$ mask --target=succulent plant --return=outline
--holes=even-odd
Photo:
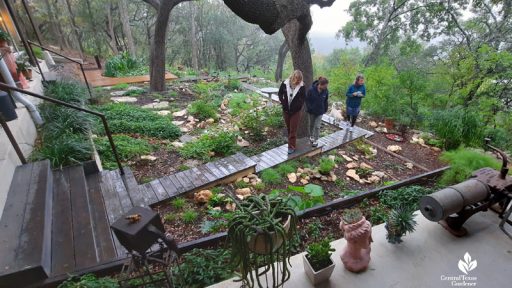
[[[343,211],[342,217],[343,221],[347,224],[353,224],[361,220],[363,216],[362,212],[359,209],[355,208],[353,209],[347,209]]]
[[[392,210],[389,215],[385,226],[388,232],[386,237],[389,243],[396,244],[403,242],[402,237],[407,233],[411,233],[415,231],[415,227],[417,223],[414,219],[415,215],[414,210],[401,206]]]

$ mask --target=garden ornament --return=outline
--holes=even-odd
[[[341,259],[346,269],[352,272],[361,272],[367,269],[370,261],[371,243],[373,241],[371,235],[371,224],[363,216],[360,220],[352,224],[347,224],[342,220],[340,224],[340,228],[344,233],[344,237],[346,240],[347,244],[341,255]]]

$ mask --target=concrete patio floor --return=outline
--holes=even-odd
[[[341,239],[332,243],[336,250],[333,256],[336,267],[329,281],[315,287],[379,287],[408,288],[477,287],[492,288],[512,287],[512,240],[498,228],[499,218],[494,212],[479,213],[468,220],[465,226],[469,233],[466,237],[458,238],[451,235],[438,224],[427,220],[418,211],[416,218],[418,225],[415,232],[404,237],[404,242],[397,245],[389,244],[386,239],[386,232],[383,224],[373,228],[373,240],[370,266],[366,272],[355,274],[345,270],[339,256],[345,244],[345,240]],[[291,278],[283,287],[314,287],[308,280],[304,272],[302,254],[292,256]],[[466,252],[470,254],[472,260],[477,260],[477,267],[466,275],[458,267],[459,260],[463,259]],[[240,282],[234,283],[231,279],[209,287],[218,288],[228,288],[241,287]],[[451,280],[451,277],[461,277],[465,276],[467,280]],[[473,281],[466,277],[476,277]]]

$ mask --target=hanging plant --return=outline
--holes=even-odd
[[[290,240],[296,232],[297,217],[294,210],[287,204],[287,200],[278,197],[270,199],[267,195],[249,196],[244,202],[237,202],[237,211],[229,223],[228,236],[228,242],[231,246],[233,263],[239,270],[241,279],[247,287],[269,287],[269,283],[263,286],[259,276],[271,271],[271,287],[279,287],[290,278],[289,261],[292,252]]]

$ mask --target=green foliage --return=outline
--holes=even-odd
[[[260,182],[255,184],[254,183],[253,188],[256,190],[260,191],[264,190],[266,186],[265,185],[263,182]]]
[[[190,169],[190,167],[186,165],[182,164],[180,165],[179,165],[177,170],[180,171],[185,171]]]
[[[149,144],[147,140],[134,138],[126,135],[113,135],[113,139],[117,149],[117,151],[121,161],[125,162],[133,159],[140,156],[149,154],[153,151],[153,147]],[[107,137],[99,137],[94,139],[95,146],[101,158],[103,167],[107,169],[118,169],[117,164],[108,139]]]
[[[222,83],[220,82],[211,82],[201,81],[197,83],[193,86],[193,91],[201,96],[203,96],[211,94],[215,92],[216,91],[222,91]]]
[[[200,288],[209,286],[229,278],[233,276],[234,268],[230,262],[230,251],[222,249],[209,250],[195,249],[183,255],[183,261],[177,269],[173,269],[175,279],[177,283],[174,283],[176,288]]]
[[[34,161],[38,161],[46,159],[50,160],[51,166],[54,168],[58,168],[80,163],[92,159],[92,148],[86,136],[68,133],[58,135],[62,138],[55,137],[45,138],[43,134],[42,145],[32,152],[30,159]]]
[[[334,169],[336,164],[330,159],[326,157],[324,157],[320,159],[318,169],[319,173],[324,174],[322,175],[327,175]]]
[[[203,121],[208,119],[210,118],[217,119],[217,108],[213,103],[207,102],[203,100],[199,100],[192,102],[190,107],[188,110],[192,115],[199,119]]]
[[[87,87],[78,82],[67,80],[62,80],[60,81],[50,82],[44,86],[44,94],[49,97],[71,104],[78,105],[83,105],[88,97]]]
[[[358,167],[357,169],[356,167],[356,172],[359,176],[364,178],[370,176],[372,174],[373,170],[371,168],[363,167]]]
[[[132,58],[126,51],[121,53],[106,60],[105,65],[104,75],[108,77],[134,76],[139,75],[144,75],[148,72],[142,73],[140,69],[141,66],[136,59]]]
[[[264,130],[262,128],[262,123],[263,119],[261,118],[261,114],[256,111],[248,111],[244,113],[243,113],[241,117],[241,121],[240,122],[241,126],[249,131],[251,138],[257,141],[259,141],[265,138],[265,135],[263,134]]]
[[[184,211],[181,216],[181,218],[184,223],[189,224],[193,223],[198,219],[199,215],[196,211],[190,209],[185,211]]]
[[[6,31],[5,31],[2,29],[0,29],[0,40],[9,41],[11,40],[10,34]]]
[[[460,148],[453,151],[442,152],[441,159],[450,165],[450,169],[444,172],[443,176],[441,177],[440,184],[445,185],[450,185],[462,182],[468,179],[472,172],[481,168],[489,167],[497,169],[501,166],[497,159],[491,156],[477,150],[464,148]]]
[[[236,91],[234,90],[238,91],[241,90],[242,86],[239,80],[237,79],[228,79],[226,82],[225,87],[227,90]]]
[[[259,96],[252,96],[247,94],[241,93],[234,93],[230,95],[230,96],[228,104],[229,109],[231,109],[231,114],[235,116],[237,116],[244,112],[256,107],[259,102]]]
[[[482,122],[478,114],[478,113],[461,108],[452,108],[454,109],[439,110],[433,112],[429,120],[429,126],[438,138],[439,137],[444,143],[444,148],[448,150],[455,149],[462,145],[473,147],[480,147],[483,143],[483,135]]]
[[[294,161],[291,161],[280,164],[275,169],[280,175],[284,177],[288,175],[287,174],[295,172],[297,169],[297,163],[293,162]]]
[[[134,105],[120,104],[110,104],[102,106],[95,106],[95,109],[105,114],[106,116],[112,133],[140,134],[141,135],[163,139],[174,140],[181,136],[181,132],[179,128],[172,123],[172,118],[164,116],[161,116],[149,110]],[[102,124],[98,121],[96,125],[96,131],[99,133],[104,133]]]
[[[427,195],[433,192],[432,189],[420,186],[410,186],[392,190],[387,190],[379,193],[379,197],[381,204],[390,209],[401,207],[409,207],[414,210],[419,209],[419,201],[422,196]]]
[[[335,181],[335,183],[336,187],[342,190],[346,187],[346,183],[345,180],[341,179],[342,178],[337,178]]]
[[[32,47],[32,51],[33,51],[35,57],[39,59],[44,59],[43,50],[41,48],[37,47]]]
[[[184,198],[176,198],[171,201],[171,205],[176,209],[178,210],[182,209],[185,205],[186,203],[186,199]]]
[[[347,224],[353,224],[361,220],[363,216],[363,215],[360,209],[355,208],[353,209],[347,209],[343,211],[342,216],[343,221]]]
[[[273,106],[265,108],[266,109],[262,110],[263,116],[263,121],[264,125],[273,128],[281,128],[285,126],[284,119],[283,121],[282,108],[278,105],[273,105]]]
[[[217,233],[226,228],[228,223],[224,220],[206,220],[201,224],[200,228],[202,233],[205,234],[213,233]]]
[[[312,222],[307,225],[307,230],[308,234],[312,239],[317,240],[322,236],[323,227],[322,222],[318,219],[316,218],[312,220]]]
[[[165,222],[169,223],[175,221],[176,219],[176,214],[168,213],[169,214],[165,214],[163,218]]]
[[[325,203],[324,198],[324,191],[322,187],[318,185],[312,184],[308,184],[304,186],[288,186],[288,191],[290,192],[292,191],[300,193],[298,197],[297,195],[290,196],[287,203],[296,211],[300,211],[314,207]]]
[[[243,181],[237,181],[236,183],[235,181],[235,186],[237,189],[241,189],[246,188],[250,185],[249,184]]]
[[[264,170],[263,170],[260,177],[263,182],[264,183],[268,185],[276,185],[281,183],[282,176],[275,170],[271,168],[269,168]]]
[[[109,277],[98,278],[92,274],[87,274],[80,277],[76,276],[72,276],[58,286],[58,288],[115,288],[119,287],[117,280],[113,279]]]
[[[388,213],[385,207],[381,204],[380,204],[370,208],[370,222],[371,222],[373,226],[380,224],[386,221],[388,217]]]
[[[374,155],[372,151],[372,146],[361,139],[354,141],[354,144],[357,150],[362,153],[367,157],[371,157]]]
[[[238,150],[238,146],[236,142],[236,134],[229,132],[225,131],[217,132],[218,133],[213,132],[201,135],[198,139],[186,143],[179,151],[181,155],[185,158],[192,158],[204,160],[206,161],[211,159],[211,152],[213,152],[215,156],[225,157],[234,154]]]
[[[128,91],[123,94],[123,96],[138,96],[145,93],[146,91],[145,89],[141,89],[137,88],[139,89],[133,89]]]
[[[228,236],[228,243],[230,243],[232,250],[232,263],[239,268],[241,278],[246,282],[249,287],[253,287],[256,284],[261,287],[260,280],[250,276],[253,270],[260,265],[268,271],[272,270],[273,276],[276,281],[283,284],[290,277],[289,264],[289,258],[291,255],[291,247],[289,239],[292,239],[296,233],[296,228],[297,218],[294,210],[289,207],[286,200],[278,197],[270,199],[267,195],[262,194],[257,196],[250,196],[242,202],[237,203],[237,209],[233,218],[229,221]],[[248,239],[257,236],[263,240],[268,248],[269,253],[262,255],[255,255],[251,253],[250,246]],[[282,244],[278,247],[273,244],[271,233],[275,233],[276,237],[282,238]],[[283,226],[283,222],[289,218],[290,224],[288,231]],[[277,269],[281,270],[279,274],[274,274]],[[254,262],[256,256],[259,261]]]
[[[327,238],[315,243],[311,243],[306,250],[307,254],[306,257],[312,267],[314,271],[318,271],[327,267],[331,265],[332,261],[330,258],[335,249],[331,247],[330,243],[331,239]]]
[[[417,223],[414,219],[415,216],[414,211],[416,210],[404,206],[400,206],[390,211],[388,218],[386,222],[386,228],[387,232],[386,238],[389,243],[396,244],[403,242],[402,237],[407,233],[411,233],[415,231],[415,227]]]
[[[117,90],[124,90],[130,87],[131,86],[127,83],[121,83],[117,84],[113,86],[112,85],[112,89]]]

